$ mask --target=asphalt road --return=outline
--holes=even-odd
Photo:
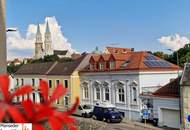
[[[86,118],[75,116],[75,118],[80,122],[84,122],[79,125],[81,128],[81,129],[85,129],[85,125],[87,127],[90,127],[86,125],[86,123],[88,123],[92,125],[91,127],[95,129],[92,130],[145,130],[142,128],[143,129],[137,128],[133,127],[135,126],[129,126],[131,125],[122,122],[120,123],[108,123],[101,121],[95,120],[91,118]],[[85,121],[85,124],[84,123]]]

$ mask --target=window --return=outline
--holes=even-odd
[[[84,89],[83,93],[84,99],[88,99],[89,98],[88,87],[86,85],[84,88],[83,86],[83,91]]]
[[[104,69],[104,63],[99,63],[99,69],[102,70]]]
[[[118,90],[118,101],[120,102],[124,102],[125,101],[124,96],[125,98],[124,93],[124,88],[123,87],[119,87]]]
[[[35,93],[33,93],[33,102],[37,101],[36,100]]]
[[[59,99],[55,100],[57,101],[57,104],[59,104]]]
[[[35,86],[35,79],[32,79],[32,86]]]
[[[30,99],[30,95],[28,93],[27,95],[27,99]]]
[[[107,86],[105,89],[105,100],[108,101],[110,100],[109,97],[110,99],[109,94],[109,88]]]
[[[20,102],[20,100],[19,96],[15,97],[17,98],[17,102]]]
[[[115,61],[110,61],[110,69],[115,69],[116,66]]]
[[[16,85],[19,86],[19,79],[16,79]]]
[[[23,102],[25,99],[23,94],[22,99]]]
[[[21,85],[24,85],[24,79],[21,79]]]
[[[49,87],[52,88],[52,80],[49,80]]]
[[[137,100],[137,91],[136,87],[133,87],[132,90],[132,98],[133,102],[136,102]]]
[[[67,106],[69,101],[68,102],[68,97],[65,97],[65,106]]]
[[[59,83],[59,80],[56,80],[56,84],[58,87]]]
[[[96,87],[96,100],[100,100],[100,88],[98,87]]]
[[[90,70],[94,70],[94,64],[90,64]]]
[[[68,80],[64,80],[65,89],[66,88],[68,88]]]

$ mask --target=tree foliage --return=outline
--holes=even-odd
[[[48,56],[44,56],[44,58],[36,59],[30,59],[26,61],[28,62],[24,63],[24,61],[22,64],[18,65],[14,65],[13,63],[7,66],[7,72],[10,74],[14,74],[22,65],[27,64],[38,63],[53,62],[57,61],[62,62],[66,62],[73,61],[73,59],[68,57],[60,58],[56,55],[46,55]]]
[[[172,54],[165,54],[165,53],[160,51],[152,53],[154,54],[154,55],[166,60],[177,65],[178,64],[179,64],[179,66],[183,67],[185,63],[190,62],[190,44],[186,44],[184,47],[179,49],[179,50],[172,52]],[[177,63],[177,59],[178,59],[178,63]],[[178,54],[178,58],[177,57]]]

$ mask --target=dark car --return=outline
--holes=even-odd
[[[92,113],[93,116],[92,116],[94,119],[101,120],[108,122],[108,123],[113,122],[119,122],[117,123],[121,122],[123,117],[122,118],[122,114],[113,107],[109,107],[103,106],[104,107],[100,106],[95,106]]]

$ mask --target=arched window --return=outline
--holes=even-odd
[[[89,97],[88,86],[84,86],[83,89],[83,97],[84,99],[88,99]]]
[[[96,92],[95,95],[96,93],[96,100],[100,100],[100,89],[101,88],[97,87],[95,88]]]
[[[105,100],[108,101],[110,100],[110,97],[109,94],[110,96],[109,89],[107,86],[105,89]]]
[[[125,91],[124,93],[124,88],[120,86],[118,89],[118,101],[121,102],[125,102],[125,94],[124,96]]]
[[[132,98],[133,102],[137,102],[137,91],[136,87],[133,87],[132,90]]]

